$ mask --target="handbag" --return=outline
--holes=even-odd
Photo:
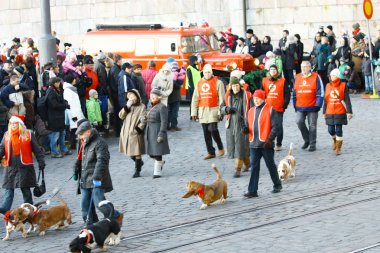
[[[46,187],[44,177],[44,170],[42,169],[43,170],[39,170],[38,178],[36,187],[34,188],[33,193],[35,197],[39,197],[43,195],[46,191]],[[40,175],[42,174],[41,180],[41,184],[39,186],[38,182],[39,184]]]

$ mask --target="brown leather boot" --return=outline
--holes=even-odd
[[[243,160],[237,159],[235,159],[235,167],[236,173],[235,171],[234,177],[236,178],[240,177],[241,171],[241,169],[243,165]]]
[[[244,158],[243,161],[245,168],[244,167],[243,172],[248,172],[250,168],[251,164],[250,163],[250,157],[246,157],[248,158]]]
[[[336,135],[332,136],[333,143],[332,144],[332,150],[336,150],[336,144],[337,140],[336,139]]]
[[[343,140],[337,140],[336,143],[336,151],[335,149],[336,155],[340,155],[341,153],[341,151]]]

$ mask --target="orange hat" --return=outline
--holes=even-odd
[[[263,100],[265,100],[265,91],[261,90],[260,91],[259,89],[255,91],[253,95],[253,97],[257,97]]]
[[[25,116],[21,115],[13,114],[9,120],[10,123],[15,122],[17,122],[24,125]]]

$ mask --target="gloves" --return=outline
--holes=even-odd
[[[100,188],[101,186],[101,181],[99,180],[93,180],[93,184],[95,188]]]
[[[160,136],[157,138],[157,142],[160,143],[162,143],[164,140],[164,138]]]
[[[245,134],[249,134],[249,130],[248,126],[244,125],[242,128],[243,133]]]
[[[81,171],[81,162],[80,160],[76,160],[73,170],[74,176],[74,180],[77,181],[79,177],[79,175]]]
[[[44,164],[40,164],[39,166],[39,170],[44,170],[45,166]]]
[[[142,134],[143,132],[142,128],[141,130],[137,125],[135,128],[135,130],[139,133],[137,134]]]
[[[236,113],[237,109],[236,107],[231,107],[227,106],[225,109],[226,113],[228,114],[232,114]]]
[[[265,143],[263,147],[265,148],[263,149],[269,149],[273,148],[273,141],[268,139]]]

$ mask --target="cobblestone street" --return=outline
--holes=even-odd
[[[283,184],[283,192],[276,194],[271,193],[272,185],[267,168],[262,161],[258,198],[244,199],[243,195],[247,190],[250,172],[245,172],[241,178],[233,178],[234,170],[234,162],[225,156],[205,161],[202,157],[207,153],[200,124],[189,120],[189,107],[180,107],[179,122],[180,132],[168,132],[171,155],[164,156],[165,164],[162,178],[153,179],[153,160],[147,156],[143,156],[144,164],[141,178],[131,178],[134,171],[134,162],[118,152],[118,139],[112,137],[107,138],[111,154],[110,170],[115,190],[105,196],[124,214],[121,243],[117,246],[110,246],[107,252],[269,252],[273,253],[316,252],[363,252],[357,250],[371,246],[366,252],[380,252],[380,218],[379,133],[379,100],[362,99],[357,95],[352,95],[352,102],[354,117],[347,126],[343,126],[344,136],[342,155],[337,157],[331,149],[331,140],[321,112],[318,121],[317,152],[309,152],[301,149],[303,142],[295,121],[295,113],[291,104],[284,116],[284,135],[283,150],[275,154],[276,163],[287,155],[289,144],[294,143],[293,153],[297,160],[297,170],[296,177]],[[17,253],[26,252],[67,252],[70,241],[79,233],[83,225],[80,210],[80,196],[76,194],[76,184],[73,180],[64,183],[72,174],[74,155],[60,159],[47,158],[46,175],[47,193],[41,198],[36,198],[35,203],[50,196],[54,187],[64,185],[60,195],[67,201],[72,213],[74,223],[62,230],[49,230],[43,238],[34,233],[24,240],[19,232],[13,233],[10,241],[0,243],[4,251]],[[229,186],[228,199],[225,204],[211,206],[204,210],[199,210],[200,202],[195,198],[183,199],[186,182],[191,179],[209,184],[215,180],[216,176],[211,167],[212,162],[216,164]],[[20,205],[22,201],[21,192],[17,188],[13,207]],[[224,123],[220,123],[219,128],[224,145],[226,145]],[[6,234],[3,222],[0,228],[1,237]],[[5,190],[0,189],[1,197]],[[58,204],[56,198],[52,204]]]

